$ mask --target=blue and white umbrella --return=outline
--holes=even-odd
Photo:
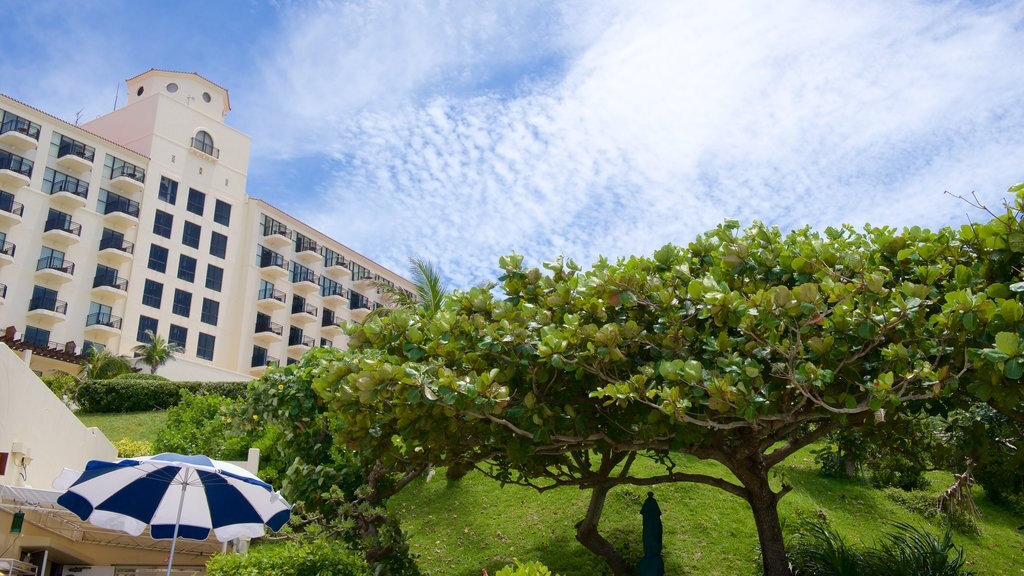
[[[90,460],[82,473],[66,470],[54,483],[55,488],[67,490],[57,502],[91,524],[139,536],[148,525],[153,539],[173,539],[168,568],[170,574],[177,537],[204,541],[213,532],[217,540],[224,542],[241,537],[255,538],[264,535],[264,525],[278,531],[289,519],[291,506],[269,485],[239,466],[205,457],[166,453],[153,456],[125,459],[115,462]]]

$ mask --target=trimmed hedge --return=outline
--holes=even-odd
[[[141,375],[145,378],[121,378],[105,380],[86,380],[76,387],[73,400],[81,413],[117,413],[162,410],[177,405],[181,400],[181,390],[186,390],[194,394],[212,394],[232,398],[238,398],[244,395],[249,382],[174,382],[152,378],[153,375]]]
[[[169,379],[161,375],[142,372],[128,372],[109,379],[107,380],[137,380],[141,381],[143,380],[154,381],[169,382]]]

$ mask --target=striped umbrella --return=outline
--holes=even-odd
[[[241,467],[206,457],[165,453],[153,456],[125,459],[115,462],[90,460],[82,473],[66,470],[54,483],[55,488],[67,490],[58,499],[58,503],[81,518],[101,527],[122,531],[138,537],[148,525],[153,539],[173,539],[167,571],[170,575],[176,541],[180,538],[206,540],[212,530],[217,540],[224,542],[241,537],[255,538],[264,535],[264,525],[277,532],[287,521],[291,507],[272,487]]]

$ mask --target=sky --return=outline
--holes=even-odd
[[[1024,2],[781,1],[577,0],[149,1],[72,2],[0,0],[5,23],[0,39],[0,91],[66,120],[90,121],[126,99],[124,80],[150,68],[198,72],[230,90],[232,109],[227,123],[253,138],[247,193],[277,206],[393,270],[404,273],[410,256],[434,262],[452,287],[464,288],[498,277],[497,258],[516,252],[535,265],[562,255],[586,266],[599,258],[651,253],[666,243],[684,244],[727,218],[791,228],[842,224],[954,226],[985,217],[954,196],[975,194],[990,207],[1002,204],[1009,186],[1024,179]]]

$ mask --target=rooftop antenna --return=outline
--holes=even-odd
[[[111,111],[116,111],[116,110],[119,94],[120,83],[118,82],[115,87],[115,96],[113,110]]]
[[[80,122],[83,111],[84,113],[84,108],[82,108],[76,113],[75,117],[74,126],[78,126]]]

